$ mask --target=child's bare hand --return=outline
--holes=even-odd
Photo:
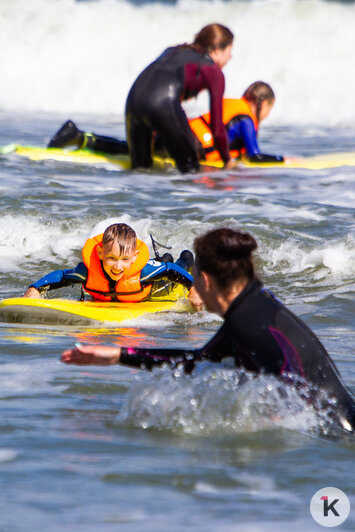
[[[29,287],[23,296],[25,298],[40,298],[40,292],[34,287]]]
[[[233,169],[235,165],[234,166],[234,162],[231,158],[229,161],[225,163],[224,168],[224,169],[228,170]]]
[[[203,302],[196,289],[193,285],[188,294],[188,299],[194,308],[199,311],[203,310],[204,306]]]

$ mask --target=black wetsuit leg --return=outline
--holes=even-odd
[[[183,268],[187,271],[192,274],[192,271],[194,263],[194,257],[191,251],[187,250],[183,250],[180,255],[178,259],[174,263]]]
[[[152,117],[151,122],[155,131],[158,133],[163,146],[169,155],[174,159],[179,170],[183,173],[194,173],[199,170],[199,164],[195,138],[191,130],[186,116],[179,102],[166,101],[161,113]]]
[[[125,113],[126,123],[126,134],[131,162],[132,169],[141,167],[146,168],[151,167],[153,163],[152,156],[152,145],[153,131],[148,119],[147,112],[150,100],[152,96],[150,87],[154,85],[154,69],[147,67],[140,75],[134,83],[127,97]]]
[[[84,134],[87,141],[85,147],[92,150],[101,152],[113,155],[125,154],[129,154],[128,145],[126,141],[116,139],[112,137],[105,136],[94,134]]]
[[[140,168],[149,168],[153,165],[152,154],[152,135],[153,133],[151,127],[145,124],[143,120],[139,120],[130,113],[126,114],[126,123],[127,139],[130,157],[131,157],[131,169]]]
[[[91,150],[115,155],[120,154],[128,154],[128,145],[126,141],[122,141],[112,137],[94,134],[96,133],[80,131],[72,120],[67,120],[50,140],[47,147],[56,148],[62,148],[68,146],[75,146],[79,149],[83,149],[87,148]]]

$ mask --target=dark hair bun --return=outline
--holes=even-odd
[[[212,230],[201,236],[195,239],[194,248],[196,253],[195,262],[198,271],[203,271],[212,275],[219,286],[226,290],[234,283],[242,279],[252,280],[255,276],[253,262],[251,255],[252,251],[257,248],[257,242],[250,234],[224,227]]]
[[[222,260],[228,260],[249,258],[253,250],[257,249],[257,244],[254,238],[250,234],[232,230],[224,231],[223,238],[221,238],[217,246],[217,252]]]

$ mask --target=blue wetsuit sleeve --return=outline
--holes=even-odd
[[[34,283],[31,284],[30,287],[34,287],[41,292],[44,290],[50,290],[55,289],[74,284],[82,283],[86,282],[88,271],[84,263],[82,262],[72,269],[58,270],[52,272],[46,275]]]
[[[150,259],[147,264],[142,270],[140,280],[142,286],[150,285],[153,281],[162,280],[162,279],[172,281],[181,284],[187,288],[190,289],[193,283],[193,277],[184,269],[175,263],[169,262],[161,262],[156,260]]]
[[[229,130],[228,134],[230,143],[237,137],[241,139],[246,151],[248,156],[254,156],[260,154],[260,151],[257,140],[257,134],[254,125],[253,120],[249,117],[245,116],[236,122]]]
[[[282,156],[261,154],[257,139],[257,133],[253,121],[249,116],[245,116],[229,127],[228,134],[230,145],[236,138],[240,138],[246,151],[246,154],[251,161],[258,162],[281,162],[284,160]]]

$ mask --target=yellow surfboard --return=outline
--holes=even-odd
[[[19,156],[24,157],[34,161],[53,160],[72,163],[95,164],[112,164],[123,170],[130,169],[130,161],[128,155],[112,155],[84,150],[73,150],[57,148],[49,148],[30,146],[24,146],[13,144],[0,148],[0,154],[4,155],[14,153]],[[235,161],[235,168],[279,168],[298,169],[319,170],[344,166],[355,166],[355,152],[339,152],[306,157],[294,157],[286,158],[285,162],[280,162],[260,163],[250,162],[246,159]],[[176,163],[171,159],[154,156],[154,168],[162,170],[170,166],[174,167]],[[217,168],[223,168],[223,163],[219,162],[201,161],[201,166]]]
[[[136,303],[111,302],[77,301],[66,299],[36,299],[18,297],[0,300],[0,321],[8,323],[71,325],[99,326],[106,325],[113,326],[127,320],[131,320],[144,316],[142,315],[171,311],[181,311],[186,310],[186,300],[153,300]]]
[[[75,150],[56,148],[47,148],[32,146],[24,146],[11,144],[4,147],[0,148],[0,154],[6,154],[14,153],[22,157],[25,157],[33,161],[52,160],[71,163],[92,164],[112,164],[123,170],[130,169],[130,159],[128,155],[113,155],[79,149]],[[157,169],[162,169],[176,165],[173,160],[156,156],[154,159],[154,167]]]

